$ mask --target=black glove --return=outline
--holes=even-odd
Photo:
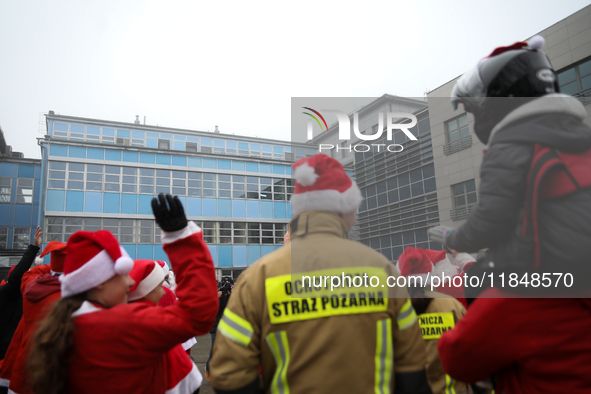
[[[151,203],[156,222],[163,231],[172,232],[184,229],[187,225],[187,221],[182,204],[177,196],[173,196],[170,194],[166,194],[166,198],[161,192],[157,198],[153,198]]]

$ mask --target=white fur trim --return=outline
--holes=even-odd
[[[183,350],[185,350],[185,351],[193,347],[197,342],[198,341],[194,338],[196,337],[193,337],[191,338],[182,344]]]
[[[540,35],[536,35],[533,37],[527,42],[530,49],[539,50],[545,43],[545,38]]]
[[[314,168],[310,167],[306,162],[301,165],[295,168],[295,178],[298,183],[305,187],[310,186],[314,184],[319,175],[315,173]]]
[[[94,305],[88,301],[84,301],[81,305],[72,315],[73,318],[82,315],[100,311],[104,309],[102,309]]]
[[[128,301],[134,301],[140,299],[144,297],[157,287],[164,279],[165,275],[162,269],[159,264],[155,262],[155,266],[148,276],[140,282],[135,290],[129,293],[128,297]]]
[[[8,387],[9,385],[9,380],[1,378],[0,379],[0,387]]]
[[[463,271],[466,264],[476,262],[476,260],[474,257],[467,253],[458,253],[455,258],[454,261],[458,267]]]
[[[360,190],[354,181],[351,187],[342,193],[334,189],[328,190],[320,190],[297,194],[293,194],[291,198],[292,217],[302,212],[310,210],[319,210],[347,214],[356,211],[363,199]]]
[[[43,265],[44,261],[45,260],[41,257],[36,257],[35,259],[34,266],[38,266]]]
[[[81,293],[91,289],[105,282],[117,274],[115,270],[115,264],[106,250],[103,250],[96,255],[81,267],[74,271],[68,274],[61,275],[59,279],[61,283],[61,293],[62,297],[66,297]],[[120,246],[121,255],[129,258],[127,252]]]
[[[163,244],[171,243],[181,239],[183,239],[201,231],[201,228],[192,221],[188,221],[187,225],[184,229],[173,232],[168,232],[162,231],[161,240]]]
[[[201,374],[195,364],[192,361],[192,368],[190,372],[174,387],[166,391],[165,394],[173,394],[192,393],[198,389],[201,385],[203,379]]]
[[[459,274],[458,268],[452,264],[446,256],[444,259],[436,263],[431,273],[431,277],[437,276],[440,280],[442,285],[450,282],[454,276]]]
[[[122,256],[116,260],[115,265],[115,270],[119,275],[123,275],[127,274],[132,270],[133,266],[133,260],[128,256]]]

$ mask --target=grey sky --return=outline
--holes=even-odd
[[[152,125],[210,131],[218,124],[222,133],[290,140],[290,101],[292,96],[348,96],[373,97],[388,93],[400,96],[418,97],[456,77],[496,47],[527,38],[588,5],[588,1],[448,1],[351,1],[229,2],[121,0],[26,0],[20,1],[0,0],[0,123],[8,143],[27,157],[41,157],[35,138],[40,137],[40,115],[50,110],[66,115],[130,122],[138,115]]]

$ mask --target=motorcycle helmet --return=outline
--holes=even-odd
[[[543,37],[535,36],[528,42],[519,42],[507,47],[496,48],[489,56],[483,59],[473,68],[460,77],[452,91],[451,98],[452,105],[456,110],[459,103],[463,103],[466,111],[472,113],[475,118],[475,134],[486,145],[493,127],[499,122],[511,111],[536,97],[559,92],[559,88],[556,75],[549,60],[545,54],[539,50],[545,42]]]

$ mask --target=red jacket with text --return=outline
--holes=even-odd
[[[591,331],[591,299],[547,298],[502,298],[508,294],[496,288],[489,288],[471,304],[467,312],[454,328],[439,339],[438,349],[441,362],[446,372],[454,379],[471,383],[494,376],[496,392],[505,394],[560,393],[589,393],[591,385],[591,341],[588,336]]]
[[[174,347],[192,337],[208,333],[215,319],[218,307],[217,286],[213,263],[208,249],[197,226],[190,222],[188,227],[176,233],[163,234],[164,248],[179,279],[176,293],[178,300],[175,304],[165,308],[155,306],[151,303],[135,303],[120,305],[106,309],[86,301],[73,315],[76,323],[74,353],[69,369],[68,393],[103,394],[107,392],[142,393],[192,393],[200,386],[196,373],[185,373],[186,355],[181,356],[180,352],[172,352]],[[178,353],[178,359],[171,357]]]

